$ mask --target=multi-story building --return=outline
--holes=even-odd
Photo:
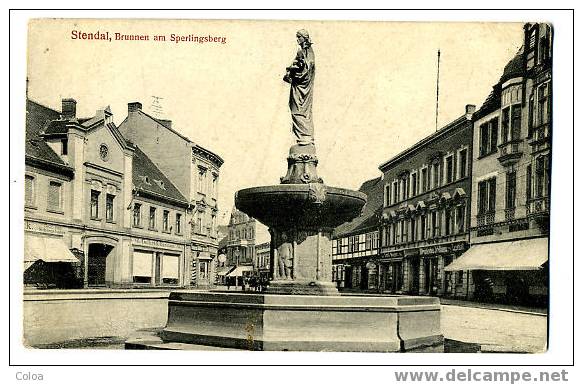
[[[188,201],[154,164],[139,147],[125,140],[113,122],[113,117],[109,107],[98,111],[94,117],[82,118],[76,116],[76,100],[63,99],[61,113],[27,99],[25,178],[25,283],[39,283],[35,279],[35,271],[63,261],[59,276],[67,275],[67,264],[76,266],[65,285],[122,287],[135,286],[189,286],[190,239],[184,228],[188,214]]]
[[[347,288],[367,290],[384,290],[383,277],[386,271],[385,266],[379,256],[379,221],[382,209],[383,185],[383,178],[379,177],[363,183],[359,190],[367,195],[367,202],[363,208],[361,215],[351,221],[341,225],[335,229],[332,235],[332,278],[339,288]]]
[[[475,114],[472,169],[472,192],[471,249],[447,270],[471,269],[469,293],[474,297],[486,300],[500,299],[523,302],[533,298],[544,301],[547,295],[549,204],[550,191],[551,121],[551,89],[552,29],[548,24],[528,24],[524,25],[524,45],[504,69],[503,74],[482,106]]]
[[[187,199],[193,209],[192,220],[186,224],[192,243],[192,285],[199,287],[213,285],[216,279],[216,260],[218,245],[217,227],[219,170],[223,163],[221,157],[195,143],[172,128],[171,120],[156,119],[143,111],[141,103],[137,102],[128,103],[128,115],[119,127],[120,132],[129,140],[139,145],[150,157],[159,169],[175,184],[177,188]]]
[[[225,251],[227,259],[226,265],[235,268],[230,271],[228,275],[232,277],[247,275],[259,275],[260,273],[265,276],[269,275],[270,258],[271,254],[270,239],[270,235],[266,227],[235,207],[233,207],[228,226]]]
[[[445,273],[444,268],[469,248],[469,231],[472,159],[472,117],[476,107],[468,104],[463,115],[379,166],[383,173],[384,197],[381,222],[381,245],[380,249],[382,265],[381,283],[383,288],[393,293],[423,294],[459,296],[465,295],[467,284],[467,275]]]

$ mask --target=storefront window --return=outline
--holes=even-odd
[[[134,249],[133,256],[133,282],[138,283],[145,283],[149,284],[152,283],[153,270],[152,267],[153,256],[152,252],[138,251]]]
[[[174,285],[178,284],[179,272],[179,256],[175,255],[164,255],[162,259],[162,265],[161,272],[162,284],[169,284]]]

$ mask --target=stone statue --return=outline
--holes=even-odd
[[[300,47],[294,60],[291,66],[286,68],[287,72],[283,80],[291,84],[289,103],[292,119],[292,131],[296,139],[297,145],[307,145],[314,144],[314,130],[312,116],[312,111],[313,93],[315,73],[315,58],[313,50],[311,47],[312,43],[306,30],[301,29],[296,33],[297,41]]]
[[[279,242],[279,246],[277,248],[277,269],[276,273],[279,279],[293,279],[293,247],[286,233],[282,232],[280,236]]]

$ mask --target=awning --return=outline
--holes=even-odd
[[[231,277],[242,276],[243,274],[243,272],[252,271],[253,271],[253,266],[237,266],[236,268],[226,275],[226,276]]]
[[[25,269],[38,260],[41,260],[45,262],[63,262],[78,263],[80,262],[71,252],[60,238],[33,236],[25,235],[24,241],[25,249],[24,257]]]
[[[539,270],[543,264],[548,261],[548,238],[533,239],[473,245],[463,254],[443,269],[447,271],[472,270]]]
[[[230,271],[234,269],[234,267],[232,266],[227,266],[229,267],[224,267],[219,269],[217,272],[217,276],[226,276]]]

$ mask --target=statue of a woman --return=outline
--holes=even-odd
[[[283,80],[291,84],[290,91],[289,105],[292,118],[292,131],[296,139],[297,144],[302,145],[314,144],[314,130],[312,116],[312,110],[313,94],[315,71],[315,58],[313,50],[311,47],[312,43],[307,31],[302,29],[296,33],[297,41],[300,47],[294,60],[291,66],[287,67],[287,71]]]

